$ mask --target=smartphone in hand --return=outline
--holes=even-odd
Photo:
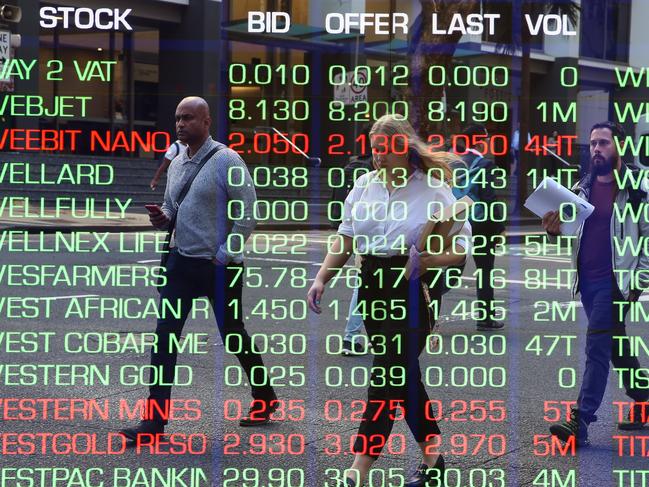
[[[153,215],[161,214],[162,212],[161,207],[156,204],[146,204],[145,207],[149,212],[152,216]]]

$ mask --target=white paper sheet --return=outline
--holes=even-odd
[[[553,178],[546,177],[535,190],[527,199],[524,206],[541,218],[549,211],[559,211],[561,208],[563,215],[562,220],[571,220],[561,223],[561,233],[565,235],[575,235],[579,227],[592,213],[594,208],[591,204],[557,182]],[[574,218],[571,218],[573,211],[575,212]]]

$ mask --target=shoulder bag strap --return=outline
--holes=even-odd
[[[177,200],[175,211],[169,223],[167,236],[163,248],[163,255],[169,252],[170,242],[175,226],[179,207],[189,190],[194,180],[202,168],[211,157],[226,146],[220,145],[212,149],[209,153],[204,156],[193,173],[188,179],[182,189]]]

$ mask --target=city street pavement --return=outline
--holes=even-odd
[[[219,339],[212,316],[200,312],[186,323],[184,334],[208,334],[207,346],[194,340],[195,348],[179,355],[178,365],[191,367],[191,384],[174,386],[173,399],[200,401],[199,414],[170,422],[167,431],[174,442],[189,441],[189,445],[161,445],[156,453],[145,447],[116,454],[81,454],[86,443],[80,438],[76,455],[36,451],[21,455],[15,443],[2,458],[3,468],[60,469],[86,477],[66,486],[168,486],[336,486],[335,478],[351,465],[350,446],[363,405],[371,356],[341,357],[337,352],[352,291],[341,278],[324,292],[321,316],[305,311],[305,294],[324,257],[329,230],[298,232],[255,232],[246,247],[246,284],[244,294],[244,317],[249,333],[257,334],[256,343],[269,349],[264,358],[285,408],[270,425],[256,428],[239,428],[238,419],[250,400],[247,379]],[[565,270],[557,282],[557,271],[569,269],[568,253],[541,256],[533,244],[508,244],[496,261],[501,289],[495,292],[505,312],[506,327],[500,332],[476,332],[474,322],[466,311],[475,299],[476,273],[470,260],[460,286],[445,295],[440,318],[441,349],[424,351],[420,358],[429,396],[441,406],[442,441],[439,447],[447,461],[447,486],[629,486],[629,473],[621,483],[615,471],[642,470],[647,466],[637,438],[633,455],[627,444],[619,455],[614,401],[627,401],[614,373],[610,374],[605,403],[590,430],[592,446],[574,454],[548,439],[549,416],[559,407],[566,414],[564,402],[576,399],[583,369],[586,320],[579,302],[575,307],[573,320]],[[42,285],[11,285],[7,270],[0,277],[0,297],[38,297],[39,317],[14,317],[19,312],[4,303],[2,332],[54,332],[48,349],[25,346],[21,353],[1,341],[3,365],[28,364],[77,364],[111,368],[109,384],[84,385],[80,379],[75,385],[3,385],[3,398],[73,398],[109,401],[109,418],[54,419],[51,404],[45,419],[0,421],[0,433],[40,433],[97,434],[97,452],[107,447],[108,434],[134,422],[120,416],[120,399],[131,405],[147,395],[147,387],[126,373],[123,379],[135,385],[122,384],[119,375],[149,365],[149,347],[117,353],[64,353],[65,333],[118,332],[124,345],[133,334],[154,331],[155,318],[99,318],[96,310],[86,319],[66,313],[72,300],[82,303],[100,297],[158,299],[154,286],[52,285],[51,277]],[[6,239],[0,242],[0,269],[7,265],[96,265],[103,269],[118,266],[143,273],[160,261],[150,244],[141,252],[125,253],[118,249],[135,249],[137,234],[113,230],[95,252],[11,252]],[[399,486],[419,463],[418,449],[403,420],[396,421],[391,442],[377,464],[369,485]],[[30,245],[52,248],[57,234],[30,235]],[[630,334],[649,339],[644,320],[626,324]],[[178,475],[171,483],[156,482],[155,474]],[[1,380],[15,383],[19,376],[0,371]],[[99,335],[88,335],[88,347],[99,347]],[[293,318],[281,316],[284,306],[293,307]],[[22,475],[36,477],[37,471],[22,470]],[[644,366],[649,362],[646,352],[639,355]],[[47,303],[51,315],[42,316]],[[284,346],[282,337],[292,337]],[[49,476],[56,470],[41,470]],[[132,221],[145,224],[140,216]]]

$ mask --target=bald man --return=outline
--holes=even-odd
[[[170,165],[162,212],[152,212],[149,216],[153,227],[162,230],[167,229],[173,214],[177,211],[174,239],[175,245],[170,251],[166,267],[166,283],[161,290],[161,298],[173,303],[181,301],[181,317],[167,316],[158,319],[157,326],[158,346],[152,348],[151,365],[163,371],[161,384],[151,385],[146,411],[154,410],[138,426],[120,431],[130,440],[136,441],[144,434],[149,442],[152,435],[163,433],[170,404],[171,386],[173,382],[177,355],[175,350],[169,351],[170,334],[181,337],[183,326],[196,298],[208,297],[211,301],[222,340],[238,350],[236,356],[249,378],[249,383],[260,383],[259,374],[264,366],[261,356],[253,345],[242,320],[242,281],[243,255],[240,249],[254,228],[253,207],[256,200],[254,185],[244,162],[236,152],[213,140],[209,134],[211,123],[209,106],[203,98],[189,96],[179,103],[175,114],[177,138],[188,147],[174,158]],[[278,400],[268,380],[262,385],[252,386],[253,401],[248,416],[240,420],[240,426],[250,426],[268,423],[270,415],[278,408]],[[196,170],[199,162],[210,156],[197,174],[182,203],[178,206],[177,201],[185,183]],[[241,201],[236,205],[231,205],[232,220],[227,218],[228,202],[234,200]],[[228,179],[230,174],[237,174],[237,185],[232,185]],[[255,380],[250,380],[252,367],[257,367]]]

